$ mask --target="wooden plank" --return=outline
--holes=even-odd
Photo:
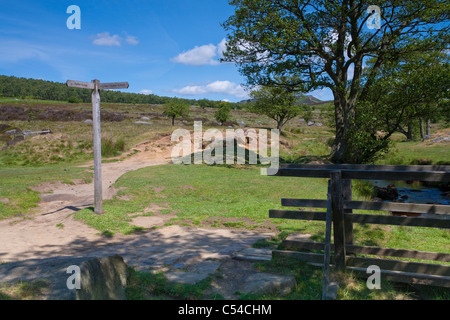
[[[363,254],[397,257],[415,259],[427,260],[431,260],[443,262],[450,262],[450,254],[444,253],[429,252],[421,251],[400,249],[382,248],[378,247],[362,246],[348,245],[346,247],[348,253]]]
[[[305,240],[304,241],[300,240],[287,240],[287,239],[282,241],[281,248],[284,250],[311,250],[309,251],[318,250],[323,250],[325,243],[309,241]],[[333,250],[334,252],[334,246],[335,245],[331,244],[330,248],[332,252]]]
[[[278,210],[269,210],[269,218],[278,219],[302,220],[321,221],[326,221],[326,213],[324,212],[314,212],[300,211]]]
[[[418,181],[435,181],[446,182],[450,181],[450,171],[388,171],[366,170],[342,170],[342,179],[380,180],[402,180],[407,181],[411,180]],[[268,175],[280,176],[299,177],[328,178],[332,170],[327,169],[291,168],[278,168],[276,173],[268,168]]]
[[[436,264],[432,264],[416,262],[382,259],[378,258],[358,257],[348,257],[346,262],[348,266],[364,268],[367,268],[372,265],[380,266],[380,269],[387,270],[401,271],[404,272],[417,273],[435,275],[450,277],[450,266]]]
[[[443,262],[450,262],[450,254],[446,253],[441,253],[421,251],[411,250],[397,249],[385,248],[366,246],[346,245],[346,252],[350,254],[364,254],[380,256],[387,256],[405,258],[427,260],[431,260]],[[281,245],[284,250],[322,250],[324,243],[307,241],[291,240],[284,240]],[[332,243],[331,249],[333,252],[334,248]]]
[[[86,82],[78,81],[68,80],[66,83],[67,86],[70,87],[80,88],[89,89],[94,89],[94,83],[90,82]]]
[[[385,202],[355,201],[344,201],[344,209],[348,210],[354,209],[361,210],[387,211],[413,213],[424,213],[440,215],[450,215],[450,205],[427,204],[409,203]],[[327,200],[309,199],[282,199],[281,202],[282,206],[291,207],[297,207],[326,208]]]
[[[354,223],[365,223],[372,224],[393,225],[410,226],[421,227],[428,227],[448,229],[450,228],[450,219],[444,218],[437,216],[436,218],[424,217],[414,217],[392,216],[379,215],[359,214],[344,214],[346,219],[348,219]]]
[[[125,89],[129,88],[129,83],[127,82],[118,82],[116,83],[100,83],[99,89]]]
[[[283,164],[279,167],[282,169],[288,168],[295,169],[315,169],[338,170],[366,170],[389,171],[450,171],[450,165],[376,165],[354,164]]]
[[[388,270],[381,270],[381,274],[384,279],[388,281],[422,285],[434,286],[445,287],[450,288],[450,277],[439,276],[433,275],[426,275],[422,274],[410,273]],[[367,278],[371,275],[367,273],[367,268],[362,268],[352,267],[348,266],[347,269],[353,272],[358,276],[363,278]]]
[[[345,261],[346,254],[345,247],[346,242],[345,237],[344,210],[343,204],[342,185],[342,175],[341,171],[332,171],[330,174],[330,179],[331,205],[332,215],[333,229],[334,239],[335,255],[336,269],[340,271],[344,271],[346,262]]]
[[[411,203],[382,202],[355,201],[344,201],[344,208],[349,209],[371,210],[384,211],[402,212],[417,213],[423,213],[443,215],[450,215],[450,205],[425,204]],[[295,201],[291,201],[290,203],[295,204]]]

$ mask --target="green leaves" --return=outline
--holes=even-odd
[[[163,115],[170,117],[172,120],[172,125],[174,125],[174,118],[184,116],[188,114],[190,106],[184,101],[180,99],[174,99],[164,105]]]
[[[297,97],[294,93],[286,91],[284,88],[278,87],[262,87],[260,90],[254,91],[250,94],[255,101],[250,107],[250,111],[256,113],[265,115],[277,122],[277,129],[281,129],[288,121],[299,115],[302,111],[302,106],[296,104]]]

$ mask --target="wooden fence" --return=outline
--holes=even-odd
[[[268,175],[296,177],[329,178],[328,193],[327,200],[299,199],[281,199],[282,206],[289,207],[326,208],[326,212],[290,210],[270,210],[269,214],[270,218],[325,221],[325,243],[306,241],[285,240],[283,244],[284,250],[273,250],[273,257],[291,257],[324,267],[324,299],[329,285],[328,270],[330,265],[341,271],[350,270],[363,277],[368,277],[367,268],[373,265],[379,266],[384,279],[408,283],[450,287],[450,265],[406,261],[378,258],[381,256],[445,262],[450,262],[450,254],[401,249],[395,249],[353,245],[353,223],[407,226],[413,227],[450,228],[450,205],[386,202],[352,201],[352,179],[364,180],[419,181],[450,182],[450,166],[387,166],[365,165],[289,165],[276,170],[268,169]],[[354,209],[385,211],[400,213],[418,213],[427,215],[417,217],[405,216],[358,214],[353,213]],[[358,257],[357,254],[370,255],[378,257]],[[308,251],[323,250],[323,254]],[[333,243],[330,242],[333,232]]]

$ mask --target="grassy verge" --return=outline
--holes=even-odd
[[[286,178],[261,176],[258,168],[251,167],[239,168],[220,166],[193,165],[188,166],[167,165],[145,168],[134,172],[130,172],[123,176],[116,182],[115,187],[124,189],[118,193],[118,198],[104,202],[104,208],[106,212],[104,216],[93,216],[89,210],[84,210],[77,213],[76,218],[82,219],[102,232],[125,232],[131,215],[141,213],[154,204],[167,209],[160,210],[162,214],[177,214],[171,222],[187,225],[199,226],[224,225],[228,227],[244,228],[258,230],[276,227],[274,231],[285,230],[292,232],[308,229],[318,234],[321,228],[319,223],[292,222],[278,219],[268,220],[268,213],[270,209],[281,209],[280,198],[285,197],[292,197],[296,196],[319,199],[326,194],[326,179],[308,179],[299,185],[299,180],[295,178]],[[304,182],[309,188],[300,187]]]
[[[87,181],[92,178],[92,173],[83,168],[58,165],[59,166],[36,167],[38,168],[26,167],[22,167],[0,168],[0,219],[2,219],[16,215],[26,215],[32,208],[36,207],[40,200],[38,191],[32,189],[33,186],[37,186],[44,183],[61,181],[63,183],[71,184],[72,180],[79,179]]]
[[[40,300],[48,291],[50,286],[50,282],[44,279],[40,279],[33,281],[21,281],[11,284],[0,284],[0,300]]]
[[[193,165],[189,166],[166,165],[145,168],[134,172],[130,172],[123,176],[116,182],[115,188],[123,188],[115,199],[104,202],[105,215],[101,216],[94,215],[91,210],[81,210],[74,216],[106,234],[123,233],[131,233],[139,229],[130,222],[135,214],[153,215],[145,209],[156,205],[161,208],[160,214],[172,214],[173,218],[170,223],[191,226],[244,228],[248,230],[271,231],[276,234],[281,233],[285,236],[290,233],[299,232],[311,234],[313,240],[324,241],[324,222],[299,221],[276,219],[268,219],[269,209],[281,209],[280,198],[325,199],[327,190],[327,179],[317,179],[261,176],[258,168],[249,166],[242,168],[219,166]],[[355,244],[397,248],[408,248],[418,250],[450,253],[450,233],[446,230],[397,226],[386,226],[354,224]],[[365,199],[355,193],[354,200]],[[368,213],[367,211],[354,211],[358,213]],[[375,214],[387,214],[369,211]]]

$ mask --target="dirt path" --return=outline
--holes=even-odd
[[[40,258],[55,250],[55,248],[66,248],[68,254],[73,251],[69,246],[75,242],[81,240],[91,242],[106,241],[105,237],[98,235],[98,231],[80,222],[73,219],[73,214],[77,211],[93,205],[94,201],[93,195],[94,183],[77,183],[73,185],[62,184],[58,183],[40,185],[33,188],[41,193],[41,202],[30,218],[13,218],[0,221],[0,262],[7,262]],[[122,156],[122,161],[107,163],[102,164],[103,190],[103,199],[111,199],[118,191],[112,186],[118,178],[127,172],[150,166],[170,164],[170,135],[157,141],[142,143],[135,147],[139,152],[126,156]],[[80,247],[74,251],[80,251]],[[91,167],[90,163],[86,167]],[[117,240],[108,240],[114,242]]]
[[[60,289],[64,290],[64,282],[67,276],[63,267],[70,261],[77,261],[81,258],[108,256],[118,254],[124,257],[126,263],[138,269],[156,268],[171,265],[186,265],[209,259],[225,259],[250,246],[259,239],[266,238],[270,235],[247,231],[223,229],[181,227],[174,225],[132,235],[116,235],[112,238],[100,235],[98,231],[73,218],[74,212],[93,205],[93,183],[87,184],[79,182],[74,185],[66,185],[61,183],[47,184],[36,187],[41,193],[42,202],[30,217],[13,218],[0,221],[0,263],[8,263],[0,267],[0,282],[20,280],[30,280],[37,276],[35,270],[39,271],[39,277],[52,277],[57,273],[61,283]],[[157,141],[143,143],[135,147],[139,152],[122,157],[120,162],[105,163],[102,167],[104,199],[110,199],[117,193],[112,184],[121,176],[127,172],[146,167],[171,163],[171,148],[170,135]],[[156,215],[146,219],[154,219],[154,225],[162,226],[169,219]]]

